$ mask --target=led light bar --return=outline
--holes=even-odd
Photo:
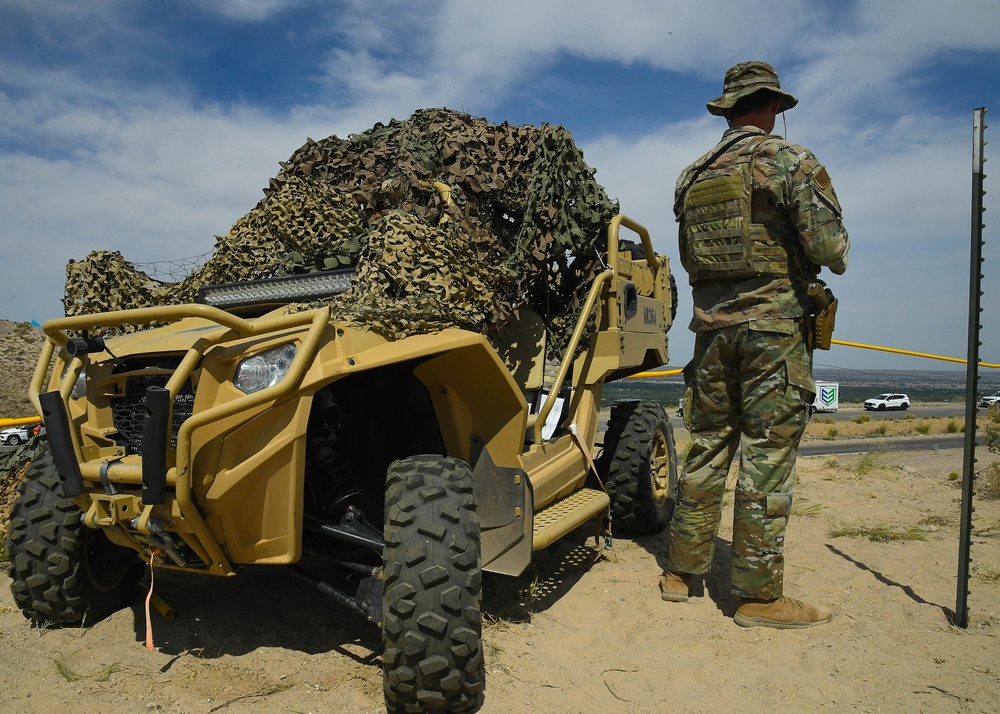
[[[208,286],[198,289],[197,302],[222,309],[261,304],[304,302],[345,292],[349,289],[354,269],[337,270],[269,278],[251,281]]]

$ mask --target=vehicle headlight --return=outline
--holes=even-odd
[[[254,355],[240,362],[236,369],[233,382],[236,387],[248,395],[267,388],[276,384],[283,379],[291,365],[297,350],[295,344],[286,344]]]
[[[79,399],[86,396],[86,368],[80,370],[80,372],[75,382],[71,392],[71,397],[74,399]],[[61,378],[64,379],[69,369],[70,364],[67,362],[62,372]]]
[[[74,384],[71,394],[72,398],[79,399],[86,396],[86,369],[80,371],[80,373]]]

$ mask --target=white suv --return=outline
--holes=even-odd
[[[25,443],[31,438],[31,426],[22,426],[8,427],[0,430],[0,444],[6,445],[15,446]]]
[[[864,402],[864,408],[867,410],[883,410],[896,409],[905,410],[909,408],[910,404],[910,400],[906,394],[894,393],[885,393]]]
[[[997,392],[991,395],[981,397],[978,403],[978,407],[989,407],[996,403],[1000,402],[1000,392]]]

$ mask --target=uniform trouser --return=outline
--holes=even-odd
[[[728,471],[738,448],[742,456],[735,491],[731,575],[732,591],[741,598],[769,600],[782,596],[784,534],[791,506],[797,448],[806,425],[815,390],[811,354],[805,347],[800,320],[769,320],[697,333],[694,357],[685,368],[684,420],[693,440],[678,483],[677,499],[669,535],[668,569],[677,573],[704,574],[711,566]]]

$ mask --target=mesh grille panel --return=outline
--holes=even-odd
[[[170,375],[146,375],[132,377],[127,380],[124,395],[116,399],[112,405],[112,416],[115,427],[130,453],[141,453],[142,449],[143,428],[145,416],[145,401],[146,389],[151,386],[165,387]],[[186,384],[173,402],[170,448],[176,448],[177,436],[181,425],[193,412],[194,395],[190,388],[190,384]]]

